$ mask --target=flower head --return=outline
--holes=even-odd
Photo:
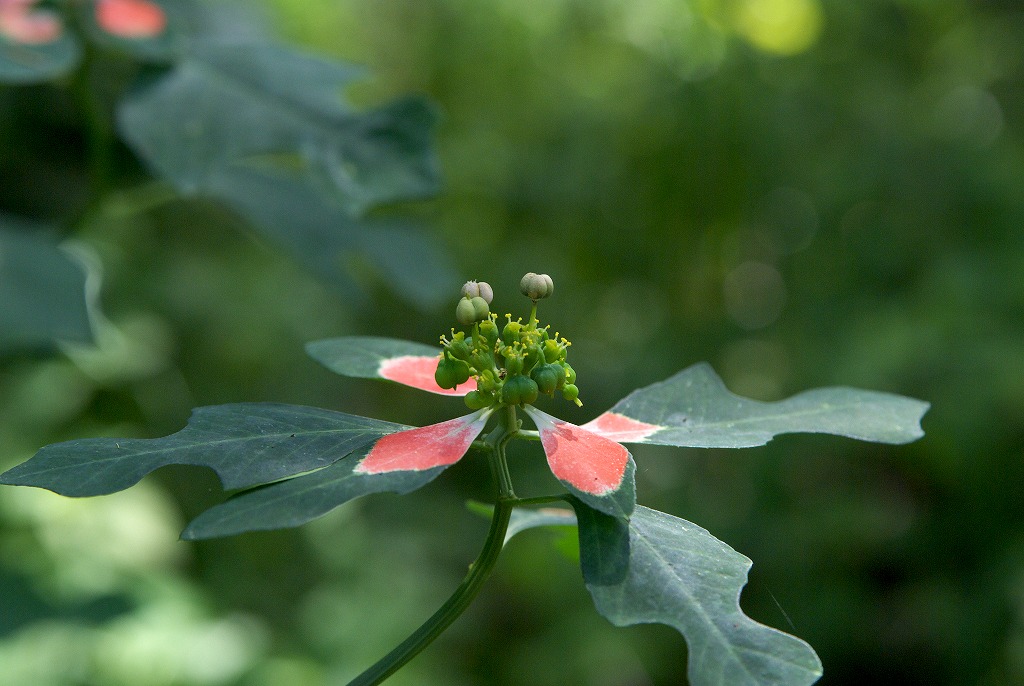
[[[627,439],[641,435],[640,421],[625,427],[626,418],[584,428],[556,418],[532,406],[541,395],[561,397],[580,406],[575,370],[566,362],[571,342],[540,323],[536,316],[536,298],[549,296],[553,287],[549,276],[530,274],[524,277],[524,294],[534,302],[528,322],[505,315],[506,323],[499,329],[496,315],[488,312],[485,317],[457,317],[466,330],[454,330],[440,338],[442,349],[438,356],[402,355],[380,358],[376,374],[359,374],[383,378],[434,393],[462,395],[473,413],[438,424],[395,433],[380,439],[355,470],[369,474],[403,471],[421,471],[449,465],[461,459],[496,411],[522,409],[533,421],[553,475],[576,496],[597,509],[615,515],[629,515],[635,501],[632,458],[615,433],[604,429],[617,429]],[[467,282],[459,307],[468,311],[473,300],[481,300],[484,283]]]

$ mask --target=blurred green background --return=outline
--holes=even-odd
[[[582,423],[631,390],[708,359],[735,392],[768,401],[816,386],[850,384],[930,400],[925,439],[906,447],[878,446],[830,437],[786,436],[753,451],[636,449],[639,502],[698,523],[755,562],[742,604],[752,617],[808,640],[825,663],[824,684],[1021,684],[1024,676],[1024,14],[1018,2],[887,0],[382,0],[274,0],[263,7],[265,21],[288,43],[369,66],[372,77],[351,95],[367,105],[412,92],[428,95],[443,113],[436,143],[446,184],[441,197],[402,208],[425,219],[450,252],[462,279],[485,279],[496,289],[495,310],[526,312],[517,281],[526,270],[552,274],[557,292],[540,313],[570,339],[585,408],[556,405],[559,416]],[[199,469],[165,469],[123,494],[73,501],[29,488],[0,491],[0,680],[2,684],[176,686],[342,685],[416,627],[456,587],[487,529],[463,504],[491,496],[486,467],[467,460],[415,495],[365,498],[301,529],[192,544],[175,540],[186,519],[223,496],[214,476]],[[103,213],[75,233],[104,263],[104,324],[96,348],[70,347],[61,355],[16,354],[0,359],[0,467],[15,465],[46,443],[93,435],[160,436],[180,429],[193,406],[245,401],[290,401],[410,423],[438,422],[463,411],[459,401],[334,376],[303,356],[304,342],[338,334],[377,334],[430,342],[454,324],[450,310],[418,311],[365,273],[371,296],[360,302],[338,295],[215,203],[175,201],[141,212]],[[615,629],[596,614],[558,532],[531,531],[511,543],[481,598],[438,642],[393,679],[394,684],[665,686],[685,682],[685,646],[678,633],[661,626]],[[51,86],[0,88],[1,209],[43,219],[62,218],[86,193],[78,116]],[[514,457],[524,492],[548,490],[540,455],[527,451]]]

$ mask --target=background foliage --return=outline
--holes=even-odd
[[[783,0],[601,1],[276,0],[265,7],[265,22],[295,44],[369,66],[373,79],[350,87],[350,98],[371,107],[413,92],[430,97],[442,112],[436,145],[444,178],[444,195],[400,208],[426,220],[452,257],[457,277],[488,279],[500,308],[522,307],[514,287],[525,270],[551,273],[558,289],[543,311],[571,339],[585,407],[559,414],[584,422],[630,391],[700,360],[709,360],[735,392],[771,400],[817,385],[850,385],[902,393],[931,401],[924,440],[897,449],[826,437],[783,436],[764,448],[740,452],[637,448],[639,502],[698,523],[756,562],[743,601],[749,615],[809,640],[826,665],[824,683],[998,684],[1024,681],[1024,355],[1024,202],[1022,137],[1024,16],[1014,3]],[[462,506],[490,496],[486,467],[467,461],[411,497],[373,496],[301,529],[192,544],[176,542],[182,521],[222,496],[214,476],[199,469],[167,468],[123,494],[78,502],[27,489],[4,489],[0,503],[0,664],[13,684],[342,684],[417,625],[455,587],[487,526]],[[280,401],[323,406],[410,424],[442,421],[460,409],[459,401],[333,376],[303,355],[305,341],[343,334],[377,334],[430,342],[450,324],[449,307],[395,294],[373,262],[355,259],[346,267],[370,291],[366,298],[345,296],[280,250],[241,230],[238,216],[210,202],[177,200],[123,208],[116,199],[140,175],[127,149],[118,149],[118,185],[74,235],[103,262],[103,312],[95,347],[67,343],[59,355],[23,350],[0,359],[0,462],[11,466],[53,440],[94,435],[159,436],[181,428],[192,406],[248,401]],[[613,628],[594,612],[574,560],[553,551],[550,532],[517,536],[477,605],[393,682],[400,684],[676,684],[686,669],[679,635],[666,627]],[[58,86],[0,86],[0,210],[52,224],[76,213],[89,192],[83,117]],[[550,488],[539,454],[515,455],[523,492]]]

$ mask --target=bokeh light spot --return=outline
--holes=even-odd
[[[754,45],[762,50],[783,55],[793,55],[804,51],[814,44],[820,35],[823,21],[822,9],[816,0],[742,0],[735,9],[735,29]]]

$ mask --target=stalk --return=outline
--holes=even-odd
[[[480,554],[472,564],[462,583],[443,605],[409,637],[380,660],[349,683],[349,686],[374,686],[381,683],[422,651],[456,620],[468,607],[478,594],[495,565],[503,545],[512,511],[519,502],[513,490],[505,456],[505,445],[518,430],[515,407],[508,406],[504,414],[499,414],[499,423],[483,441],[490,449],[489,457],[492,473],[499,489],[488,534]]]

